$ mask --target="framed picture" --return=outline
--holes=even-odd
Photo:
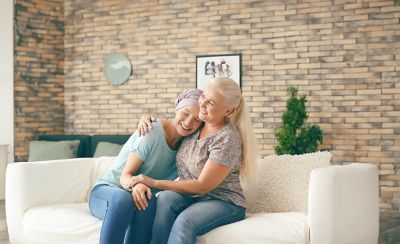
[[[229,54],[227,55],[206,55],[196,56],[196,76],[197,88],[203,90],[212,79],[218,77],[228,77],[235,81],[241,87],[241,54]]]

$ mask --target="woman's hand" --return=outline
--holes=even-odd
[[[138,210],[145,210],[148,206],[148,200],[150,200],[152,196],[152,194],[150,188],[143,184],[139,183],[140,184],[136,184],[132,189],[132,194],[133,200],[135,205]]]
[[[151,124],[157,119],[154,116],[150,115],[146,114],[148,115],[143,115],[140,119],[139,123],[138,124],[138,128],[137,130],[139,137],[146,134],[148,131],[152,129],[152,125]]]
[[[136,176],[131,176],[127,174],[123,175],[121,175],[120,180],[120,184],[121,184],[123,188],[128,190],[132,188],[134,186],[133,181],[134,183],[134,177]]]
[[[135,186],[134,181],[136,176],[131,176],[130,178],[125,180],[124,184],[120,184],[126,189],[131,189]]]
[[[141,183],[144,184],[149,187],[153,187],[154,188],[156,180],[153,179],[149,177],[142,174],[135,176],[133,176],[131,180],[132,180],[132,186],[130,187],[134,187],[136,185]]]

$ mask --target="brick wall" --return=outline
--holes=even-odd
[[[15,4],[15,30],[14,70],[15,126],[14,130],[15,136],[15,156],[17,161],[27,160],[29,140],[35,138],[36,134],[54,133],[59,134],[64,132],[64,75],[63,68],[64,59],[64,25],[63,0],[43,0],[39,1],[17,0]]]
[[[174,1],[170,0],[150,1],[129,1],[125,0],[97,1],[65,0],[65,132],[70,133],[106,134],[132,132],[141,114],[150,113],[169,118],[173,117],[173,100],[182,89],[195,86],[195,55],[242,53],[242,88],[250,106],[252,120],[262,154],[271,154],[276,143],[274,134],[279,126],[281,114],[285,109],[287,85],[298,86],[300,93],[308,95],[309,121],[318,124],[325,132],[325,141],[321,148],[332,151],[334,162],[365,162],[378,164],[380,168],[381,200],[381,211],[398,210],[400,206],[400,75],[400,6],[396,6],[393,0],[335,1],[296,0],[284,1]],[[132,62],[133,76],[121,86],[109,86],[102,73],[105,56],[112,52],[120,52],[128,55]]]

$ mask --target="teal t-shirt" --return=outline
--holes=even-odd
[[[106,184],[111,186],[122,187],[120,183],[120,178],[127,161],[129,153],[134,153],[143,161],[143,165],[137,170],[136,175],[143,174],[152,178],[166,180],[173,180],[178,177],[177,173],[175,160],[177,151],[171,149],[168,145],[164,133],[164,129],[159,119],[156,122],[152,123],[153,129],[149,131],[146,135],[139,137],[136,132],[130,137],[121,150],[114,164],[108,172],[100,179],[96,183],[96,185],[101,184]]]

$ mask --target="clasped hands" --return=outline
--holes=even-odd
[[[136,176],[132,176],[129,182],[129,188],[132,189],[132,194],[133,200],[135,205],[138,210],[145,210],[148,206],[148,200],[150,200],[152,196],[152,193],[150,187],[152,187],[154,181],[155,180],[142,174]]]

